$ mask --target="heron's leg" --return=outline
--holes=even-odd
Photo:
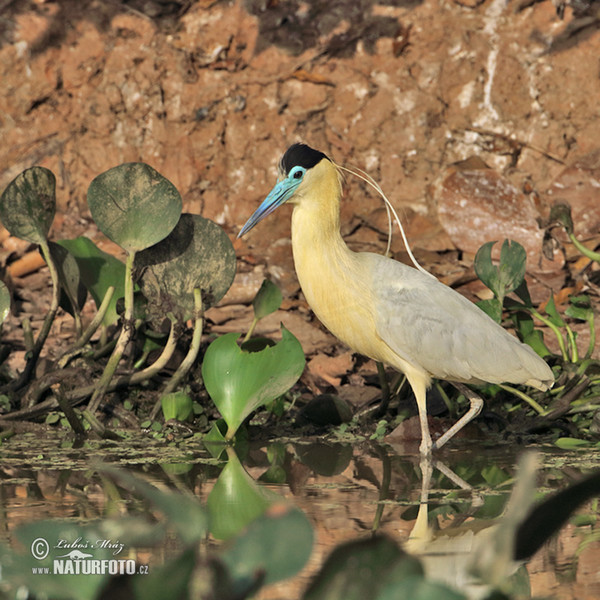
[[[433,444],[433,449],[439,449],[444,445],[455,435],[481,412],[483,405],[483,401],[481,397],[463,384],[452,382],[452,384],[470,401],[470,407],[466,414],[462,417]]]
[[[426,456],[422,455],[420,461],[420,468],[422,476],[422,483],[418,513],[417,517],[406,544],[406,549],[411,552],[424,552],[432,537],[432,531],[428,524],[428,499],[433,471],[433,465],[430,456]]]
[[[410,376],[406,374],[416,399],[421,431],[421,443],[419,448],[421,455],[430,455],[433,446],[428,424],[426,402],[426,395],[427,383],[425,379],[418,375]]]

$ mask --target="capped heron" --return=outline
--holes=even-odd
[[[390,366],[405,374],[416,398],[422,438],[420,452],[425,455],[442,446],[482,410],[483,400],[463,384],[481,382],[523,384],[546,390],[553,384],[554,377],[550,367],[532,349],[511,335],[470,301],[429,274],[379,254],[351,251],[342,239],[340,227],[341,170],[325,154],[304,144],[296,143],[287,150],[281,159],[279,181],[238,233],[239,238],[286,201],[293,204],[291,235],[295,267],[301,288],[310,307],[327,329],[354,351]],[[471,401],[469,411],[433,444],[429,431],[426,409],[426,392],[433,378],[449,380]]]

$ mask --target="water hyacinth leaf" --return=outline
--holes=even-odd
[[[161,403],[164,419],[167,421],[174,419],[178,421],[186,421],[192,412],[192,399],[186,392],[178,391],[166,394],[161,397]]]
[[[568,234],[572,234],[574,230],[570,204],[564,202],[560,202],[551,207],[549,219],[550,222],[554,221],[560,223],[565,229]]]
[[[159,465],[167,475],[179,476],[187,473],[192,470],[193,466],[192,462],[188,463],[159,463]]]
[[[260,319],[278,310],[282,302],[282,294],[279,288],[269,280],[265,279],[260,288],[253,301],[253,306],[255,317]]]
[[[264,573],[263,584],[268,585],[295,575],[302,569],[310,557],[314,540],[313,529],[306,515],[296,507],[282,502],[276,502],[266,512],[251,523],[244,534],[238,537],[233,543],[221,556],[235,581],[248,582],[259,573]],[[368,598],[369,594],[362,597]]]
[[[150,247],[165,238],[175,227],[181,214],[182,202],[180,195],[174,185],[154,169],[145,163],[125,163],[98,175],[90,184],[87,195],[88,204],[92,217],[101,231],[109,238],[130,253]]]
[[[45,241],[53,221],[56,208],[56,199],[55,194],[56,180],[54,174],[48,169],[37,166],[24,171],[13,180],[7,187],[0,198],[0,219],[7,230],[13,235],[19,238],[30,242],[39,244]]]
[[[165,515],[169,524],[184,544],[191,544],[199,542],[206,533],[208,525],[208,518],[205,511],[195,497],[185,494],[161,490],[141,479],[130,474],[123,470],[104,464],[100,469],[101,474],[109,476],[114,481],[134,494],[150,502],[154,507]]]
[[[108,572],[104,574],[89,574],[84,576],[66,572],[57,577],[54,568],[54,562],[72,563],[83,558],[102,560],[114,559],[112,548],[98,548],[90,549],[85,547],[86,541],[105,539],[95,526],[83,526],[72,522],[56,520],[45,520],[20,526],[15,530],[14,535],[25,552],[24,556],[13,553],[3,557],[4,552],[0,551],[3,569],[3,582],[15,585],[26,585],[35,597],[58,598],[73,598],[73,590],[77,590],[77,598],[85,600],[97,598],[100,590],[110,576]],[[55,547],[59,540],[76,545],[73,547]],[[32,576],[32,567],[39,567],[39,572]],[[83,543],[84,547],[78,547],[77,543]]]
[[[565,327],[565,322],[558,311],[555,303],[553,294],[551,294],[547,302],[545,307],[545,311],[548,316],[551,323],[558,327]]]
[[[285,393],[296,383],[303,371],[305,363],[305,357],[300,343],[286,328],[282,326],[282,340],[274,346],[265,348],[258,352],[246,352],[237,345],[239,334],[235,333],[226,334],[212,342],[205,354],[202,369],[202,375],[206,389],[229,427],[226,438],[230,440],[240,425],[255,409]]]
[[[517,331],[522,341],[532,347],[540,357],[551,356],[551,352],[544,343],[543,334],[541,330],[535,328],[535,324],[533,318],[527,313],[519,311],[521,312],[515,312],[512,317]]]
[[[477,252],[474,261],[474,267],[477,277],[497,296],[497,290],[495,289],[497,276],[497,267],[493,264],[491,255],[492,249],[496,242],[488,242],[482,245]]]
[[[579,320],[586,321],[593,319],[593,310],[591,306],[591,302],[589,296],[585,295],[581,295],[579,296],[570,296],[569,301],[570,305],[566,308],[565,313],[569,317]]]
[[[7,287],[4,282],[0,281],[0,325],[4,322],[10,312],[11,304],[11,298],[10,293]]]
[[[476,302],[476,305],[495,321],[498,323],[501,323],[502,317],[502,306],[497,298],[487,299]]]
[[[134,265],[142,291],[148,300],[150,313],[160,320],[170,313],[179,321],[186,321],[194,317],[194,288],[201,288],[203,309],[207,309],[217,303],[225,294],[232,284],[236,269],[236,258],[232,243],[221,227],[215,223],[198,215],[183,214],[175,228],[164,240],[136,255]]]
[[[228,446],[227,442],[225,439],[225,435],[227,431],[227,425],[224,420],[221,418],[213,422],[211,429],[203,436],[203,443],[206,449],[213,458],[220,459]]]
[[[395,541],[385,536],[377,536],[349,542],[336,547],[326,560],[320,572],[312,582],[303,598],[307,600],[361,600],[365,598],[379,598],[384,589],[395,584],[417,579],[423,582],[424,572],[419,561],[402,551]],[[411,595],[396,595],[397,598],[413,598]]]
[[[60,303],[61,307],[72,315],[79,314],[83,307],[87,298],[87,292],[86,288],[82,282],[80,271],[77,261],[73,255],[63,246],[53,242],[48,242],[51,257],[55,264],[61,289],[61,296]]]
[[[217,567],[210,563],[198,565],[198,556],[195,548],[188,548],[158,568],[152,568],[148,574],[137,576],[132,579],[131,587],[136,593],[131,592],[131,598],[137,600],[164,600],[165,598],[180,599],[190,598],[189,590],[193,587],[192,579],[195,569],[203,569],[207,581],[214,581],[218,576]],[[124,589],[127,589],[122,582],[116,589],[115,597]]]
[[[524,278],[522,282],[514,291],[516,296],[522,301],[525,306],[529,308],[533,307],[533,305],[526,281]]]
[[[491,258],[492,248],[496,242],[489,242],[481,246],[476,255],[474,262],[475,271],[480,280],[493,291],[494,295],[502,302],[506,294],[515,290],[520,286],[524,279],[526,267],[526,252],[522,245],[514,241],[504,240],[501,250],[499,266],[494,265]]]
[[[524,280],[526,271],[526,252],[523,246],[514,240],[505,239],[502,246],[501,251],[499,268],[501,280],[505,284],[506,293],[510,293],[518,288]]]
[[[103,321],[103,325],[112,325],[120,319],[116,308],[118,300],[124,296],[125,264],[111,255],[99,249],[91,239],[82,236],[71,240],[61,240],[56,243],[67,249],[75,258],[79,267],[81,280],[89,292],[98,308],[101,304],[109,287],[114,287],[115,291]]]
[[[227,540],[237,535],[259,516],[263,514],[272,503],[280,498],[277,494],[263,487],[250,477],[241,464],[234,450],[228,446],[227,451],[228,461],[218,478],[209,495],[206,504],[208,512],[211,534],[217,539]]]

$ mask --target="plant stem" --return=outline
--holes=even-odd
[[[32,347],[25,367],[18,379],[16,379],[10,387],[13,390],[18,390],[27,383],[34,371],[42,349],[47,338],[59,307],[60,295],[60,290],[58,274],[56,267],[51,255],[47,241],[43,240],[40,244],[40,249],[49,269],[52,283],[52,297],[50,307],[43,322],[42,327]]]
[[[451,401],[449,397],[438,380],[437,382],[436,380],[435,385],[447,408],[450,415],[454,416],[455,412],[455,405]]]
[[[82,411],[82,414],[86,420],[89,424],[91,428],[99,437],[104,438],[106,433],[106,429],[96,418],[93,414],[89,412],[90,411],[86,409]]]
[[[86,434],[84,427],[73,407],[67,399],[60,384],[53,387],[54,394],[60,407],[68,421],[75,434],[79,436],[85,436]]]
[[[544,324],[550,328],[554,333],[557,339],[562,356],[564,361],[569,361],[569,357],[566,349],[564,339],[558,327],[548,319],[546,318],[533,308],[529,308],[532,315],[540,320]]]
[[[591,357],[593,352],[595,348],[595,344],[596,336],[594,320],[594,314],[591,310],[591,314],[588,320],[590,331],[590,340],[588,348],[585,357],[587,359]]]
[[[247,342],[253,334],[259,319],[255,315],[248,331],[244,338],[243,343]]]
[[[573,332],[571,328],[565,323],[565,330],[566,328],[569,343],[569,347],[571,351],[571,362],[576,363],[579,361],[579,357],[578,350]]]
[[[120,387],[124,385],[135,385],[147,380],[154,376],[167,365],[175,350],[177,345],[176,324],[172,321],[167,341],[159,357],[151,365],[140,371],[136,372],[129,376],[121,377],[114,382],[116,387]],[[109,385],[109,390],[113,387]]]
[[[88,411],[93,415],[96,411],[100,404],[126,348],[132,337],[134,329],[134,301],[133,266],[135,255],[135,251],[131,251],[127,257],[125,268],[124,297],[124,310],[122,330],[112,354],[109,359],[102,375],[97,383],[88,407]]]
[[[92,336],[101,324],[107,311],[115,290],[114,286],[109,286],[107,290],[104,298],[94,318],[89,324],[79,339],[75,342],[74,348],[78,348],[82,347],[90,340]]]
[[[26,352],[31,352],[35,343],[30,320],[27,316],[22,321],[21,325],[22,325],[24,341],[24,345]]]
[[[227,442],[231,442],[234,437],[237,430],[238,429],[229,426],[225,436],[225,441]]]
[[[596,262],[600,262],[600,253],[595,252],[589,249],[576,239],[575,235],[573,233],[569,233],[569,237],[574,246],[585,256]]]
[[[498,384],[501,388],[511,393],[524,401],[532,407],[540,416],[544,416],[547,412],[544,408],[532,398],[526,394],[515,388],[511,386],[504,384]]]
[[[195,287],[194,294],[195,319],[192,340],[187,354],[162,391],[161,396],[173,392],[188,372],[195,361],[199,353],[203,327],[203,315],[201,290]],[[155,419],[161,407],[160,397],[154,406],[150,416],[151,421]]]
[[[60,367],[63,368],[68,364],[71,359],[79,354],[81,350],[89,341],[99,326],[100,326],[105,315],[114,292],[114,286],[110,286],[107,290],[103,301],[96,315],[85,330],[74,344],[71,349],[67,351],[61,356],[57,362]]]

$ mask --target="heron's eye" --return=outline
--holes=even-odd
[[[294,166],[291,170],[288,176],[291,179],[297,180],[298,181],[302,179],[306,171],[303,167],[298,166]]]

